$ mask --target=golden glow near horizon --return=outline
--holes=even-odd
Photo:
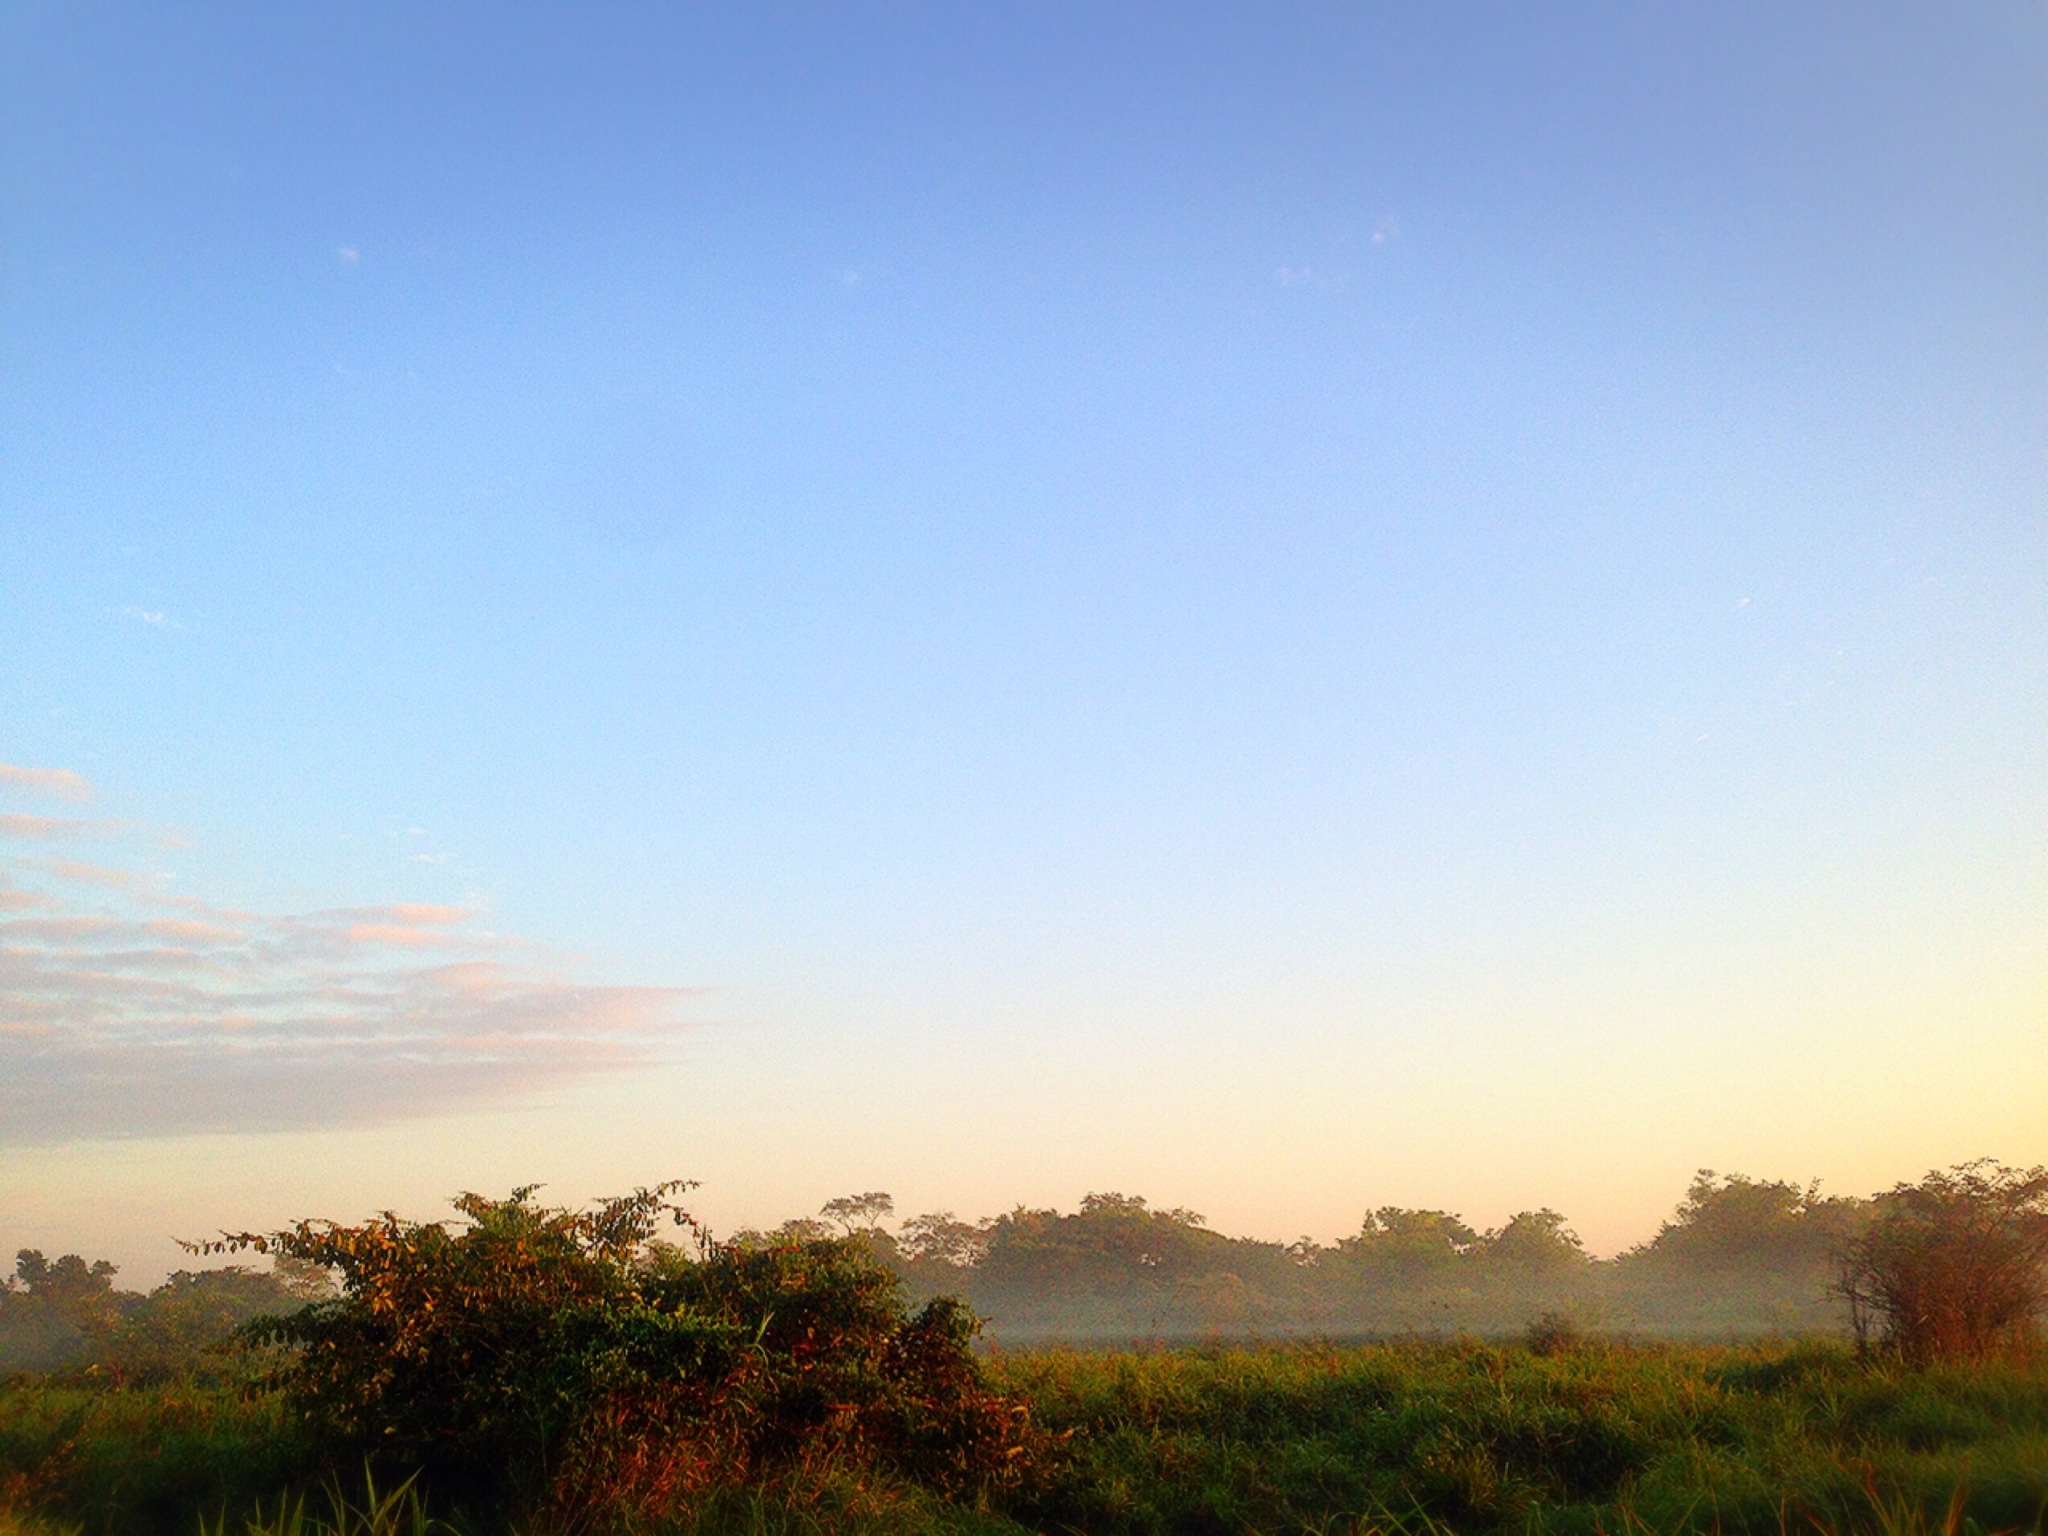
[[[2048,405],[2040,221],[2048,10],[1657,10],[1630,22],[1582,9],[964,7],[911,15],[882,5],[833,11],[283,10],[250,27],[229,13],[21,7],[1,18],[0,336],[0,1245],[109,1254],[140,1281],[182,1261],[172,1237],[545,1182],[564,1201],[683,1175],[715,1226],[776,1222],[858,1189],[971,1216],[1113,1189],[1204,1212],[1221,1232],[1335,1238],[1375,1204],[1450,1207],[1481,1227],[1551,1205],[1602,1253],[1649,1237],[1701,1166],[1864,1193],[1974,1156],[2048,1162]]]

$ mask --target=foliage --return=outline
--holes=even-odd
[[[900,1259],[914,1265],[920,1264],[957,1272],[973,1268],[987,1257],[992,1224],[961,1222],[950,1209],[915,1217],[906,1222],[895,1243]]]
[[[274,1270],[182,1271],[146,1297],[114,1289],[112,1266],[27,1253],[0,1295],[0,1324],[70,1329],[64,1372],[0,1385],[0,1536],[50,1536],[68,1522],[108,1536],[207,1526],[217,1536],[367,1536],[445,1519],[464,1532],[880,1532],[1077,1531],[1567,1532],[2040,1530],[2048,1493],[2048,1355],[2024,1351],[2040,1294],[2048,1172],[1972,1164],[1869,1201],[1824,1199],[1814,1188],[1702,1174],[1655,1240],[1615,1260],[1590,1259],[1557,1212],[1533,1210],[1482,1233],[1448,1212],[1381,1207],[1336,1245],[1235,1240],[1132,1195],[1091,1194],[1074,1213],[1024,1208],[972,1225],[942,1212],[887,1229],[893,1203],[876,1191],[829,1203],[819,1219],[715,1243],[659,1187],[580,1211],[465,1195],[459,1222],[308,1223],[200,1247],[271,1255]],[[1405,1329],[1404,1343],[1108,1353],[975,1354],[976,1317],[960,1294],[1014,1328],[1101,1338]],[[1870,1349],[1841,1338],[1720,1348],[1631,1345],[1615,1323],[1655,1317],[1726,1328],[1813,1316],[1836,1251]],[[220,1337],[236,1324],[257,1353],[223,1353]],[[1937,1324],[1916,1346],[1897,1319]]]
[[[821,1215],[733,1237],[732,1247],[785,1248],[849,1237],[901,1279],[912,1302],[957,1295],[991,1321],[990,1336],[1007,1344],[1272,1337],[1513,1336],[1551,1312],[1608,1333],[1725,1339],[1848,1328],[1848,1309],[1837,1288],[1836,1256],[1872,1216],[1872,1201],[1822,1197],[1815,1187],[1702,1173],[1654,1240],[1613,1260],[1588,1259],[1555,1212],[1524,1212],[1484,1234],[1449,1212],[1383,1206],[1367,1214],[1356,1233],[1327,1246],[1305,1238],[1289,1245],[1220,1235],[1189,1211],[1155,1210],[1136,1195],[1091,1194],[1074,1213],[1025,1208],[973,1223],[941,1210],[888,1227],[891,1197],[875,1190],[829,1202]],[[293,1277],[291,1256],[275,1252],[269,1277],[229,1269],[174,1276],[149,1297],[112,1289],[112,1269],[69,1256],[34,1269],[36,1290],[19,1279],[0,1288],[0,1369],[88,1368],[130,1379],[245,1368],[219,1348],[232,1327],[259,1312],[292,1312],[328,1280],[317,1264]]]
[[[1011,1508],[1028,1526],[1114,1536],[1193,1531],[1735,1532],[1940,1530],[1953,1502],[1983,1530],[2038,1530],[2048,1491],[2048,1371],[2000,1364],[1919,1374],[1872,1369],[1843,1344],[1725,1348],[1563,1346],[1548,1354],[1470,1343],[1336,1348],[1323,1345],[1121,1353],[1038,1351],[1000,1357],[997,1376],[1027,1394],[1042,1425],[1071,1433],[1067,1458]]]
[[[962,1305],[942,1297],[907,1315],[894,1277],[857,1238],[718,1244],[699,1232],[696,1254],[652,1241],[660,1225],[696,1226],[670,1199],[671,1183],[579,1211],[537,1205],[527,1187],[502,1200],[467,1194],[456,1202],[467,1224],[409,1222],[390,1213],[357,1227],[308,1220],[282,1232],[232,1234],[207,1248],[279,1253],[338,1272],[341,1296],[258,1326],[257,1336],[295,1351],[280,1383],[329,1460],[370,1454],[389,1467],[422,1470],[439,1497],[473,1511],[525,1511],[563,1525],[683,1508],[706,1491],[828,1464],[880,1467],[969,1498],[1015,1482],[1028,1460],[1029,1424],[1022,1406],[986,1389],[969,1345],[977,1323]]]
[[[0,1386],[0,1510],[33,1510],[40,1518],[84,1527],[99,1536],[144,1536],[167,1531],[189,1532],[199,1514],[251,1509],[258,1498],[272,1498],[307,1475],[307,1452],[277,1395],[213,1378],[133,1386],[89,1376],[64,1379],[22,1377]]]
[[[117,1328],[123,1307],[112,1285],[117,1267],[104,1259],[90,1264],[74,1253],[50,1262],[39,1250],[25,1249],[18,1252],[15,1275],[0,1283],[0,1369],[51,1369],[85,1354]]]
[[[1843,1252],[1840,1281],[1859,1343],[1879,1342],[1912,1362],[1978,1359],[2029,1347],[2036,1341],[2048,1278],[2048,1168],[2012,1169],[1987,1160],[1929,1173],[1919,1184],[1901,1184],[1880,1200],[1876,1219]]]
[[[1192,1212],[1153,1209],[1140,1196],[1090,1194],[1073,1213],[1023,1207],[978,1224],[941,1212],[910,1219],[895,1235],[871,1225],[861,1238],[920,1295],[958,1293],[990,1320],[991,1336],[1009,1345],[1302,1337],[1515,1336],[1535,1318],[1554,1313],[1612,1332],[1730,1338],[1843,1327],[1847,1321],[1833,1282],[1832,1256],[1865,1216],[1869,1202],[1822,1199],[1815,1190],[1702,1174],[1656,1240],[1614,1260],[1593,1260],[1560,1214],[1547,1208],[1518,1213],[1497,1229],[1481,1233],[1452,1212],[1384,1206],[1367,1213],[1357,1232],[1326,1246],[1307,1238],[1286,1244],[1219,1235]]]
[[[147,1295],[114,1289],[115,1266],[103,1260],[90,1264],[75,1254],[50,1261],[33,1249],[19,1254],[15,1279],[0,1287],[0,1370],[72,1369],[122,1381],[165,1380],[209,1372],[233,1373],[240,1367],[229,1348],[238,1329],[260,1316],[293,1310],[327,1291],[326,1276],[284,1269],[262,1274],[239,1266],[174,1273]]]
[[[1555,1276],[1565,1272],[1581,1272],[1590,1261],[1579,1238],[1566,1226],[1564,1218],[1554,1210],[1544,1208],[1516,1214],[1500,1231],[1489,1233],[1477,1247],[1486,1264],[1498,1270],[1529,1276]]]
[[[199,1536],[300,1536],[430,1536],[451,1529],[429,1515],[415,1478],[408,1478],[394,1487],[379,1490],[374,1474],[365,1469],[360,1501],[344,1489],[339,1479],[331,1479],[322,1490],[325,1511],[315,1514],[305,1494],[281,1496],[269,1511],[260,1505],[236,1528],[224,1512],[213,1521],[199,1520]]]
[[[820,1213],[824,1219],[839,1224],[842,1235],[851,1236],[856,1233],[874,1230],[882,1220],[893,1214],[894,1206],[892,1197],[888,1193],[871,1191],[862,1194],[836,1198],[827,1202]]]
[[[990,1387],[1028,1400],[1058,1450],[1034,1458],[1031,1476],[984,1500],[932,1489],[882,1466],[841,1456],[783,1459],[635,1525],[648,1535],[1003,1534],[1061,1530],[1093,1536],[1178,1532],[1481,1533],[1700,1533],[2038,1531],[2048,1488],[2048,1364],[1999,1361],[1908,1370],[1887,1356],[1859,1357],[1846,1342],[1704,1348],[1561,1341],[1549,1354],[1471,1343],[1001,1354],[985,1362]],[[375,1499],[364,1489],[362,1463],[313,1462],[279,1401],[225,1387],[120,1389],[21,1383],[0,1390],[0,1467],[32,1465],[52,1426],[70,1426],[71,1448],[23,1509],[98,1536],[189,1531],[202,1519],[216,1536],[368,1536],[361,1517],[380,1503],[410,1522],[407,1499],[389,1502],[402,1470],[380,1468]],[[534,1510],[517,1528],[533,1536],[588,1529],[587,1510]],[[422,1517],[460,1518],[444,1498],[418,1505]],[[355,1513],[341,1519],[332,1474]],[[481,1536],[491,1525],[471,1519],[458,1527]]]

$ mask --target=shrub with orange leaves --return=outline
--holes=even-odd
[[[258,1337],[292,1350],[282,1383],[309,1426],[336,1456],[368,1456],[402,1474],[421,1469],[437,1498],[468,1510],[543,1515],[558,1529],[674,1509],[708,1489],[804,1469],[880,1467],[958,1495],[993,1491],[1023,1476],[1033,1439],[1022,1403],[987,1388],[969,1345],[978,1323],[961,1304],[943,1298],[907,1315],[895,1279],[858,1240],[839,1238],[745,1247],[712,1241],[670,1197],[682,1186],[670,1182],[579,1211],[537,1205],[529,1186],[500,1201],[468,1193],[455,1202],[467,1224],[411,1222],[389,1213],[357,1227],[309,1220],[279,1232],[226,1234],[203,1251],[261,1251],[324,1266],[339,1275],[339,1296],[256,1326]],[[695,1253],[653,1239],[671,1224],[695,1232]]]
[[[1912,1363],[1986,1359],[2027,1350],[2037,1342],[2044,1302],[2048,1302],[2048,1168],[2017,1169],[1984,1160],[1930,1173],[1917,1184],[1902,1184],[1878,1199],[1876,1219],[1842,1251],[1838,1288],[1849,1304],[1859,1347],[1881,1344]]]

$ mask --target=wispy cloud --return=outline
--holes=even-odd
[[[0,763],[0,789],[24,791],[81,803],[92,798],[93,786],[83,775],[68,769],[39,768]]]
[[[135,830],[132,823],[114,820],[50,817],[17,813],[0,813],[0,836],[39,841],[74,839],[115,838]]]
[[[1335,292],[1343,290],[1348,283],[1351,274],[1347,271],[1333,273],[1307,265],[1297,266],[1283,265],[1275,270],[1275,281],[1282,287],[1299,287],[1321,292]]]
[[[546,947],[486,930],[472,911],[447,905],[395,904],[297,914],[259,914],[169,892],[164,877],[117,865],[0,854],[0,1145],[78,1138],[319,1126],[410,1118],[536,1091],[582,1076],[646,1066],[674,1048],[690,988],[606,985],[579,979]]]

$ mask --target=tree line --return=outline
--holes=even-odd
[[[1023,1207],[973,1223],[939,1211],[890,1225],[894,1201],[883,1191],[844,1197],[771,1233],[740,1233],[740,1241],[759,1244],[835,1235],[858,1238],[919,1297],[949,1293],[966,1299],[999,1343],[1119,1343],[1272,1337],[1504,1336],[1535,1326],[1698,1340],[1852,1330],[1866,1335],[1894,1310],[1935,1307],[1925,1298],[1993,1284],[2008,1293],[2002,1326],[2016,1326],[2048,1239],[2048,1173],[1982,1162],[1867,1198],[1824,1195],[1818,1186],[1701,1171],[1653,1238],[1609,1260],[1590,1256],[1563,1216],[1547,1207],[1518,1213],[1496,1229],[1479,1231],[1453,1212],[1385,1206],[1366,1213],[1357,1232],[1330,1244],[1227,1237],[1190,1209],[1155,1209],[1142,1197],[1092,1193],[1073,1212]],[[1991,1231],[2007,1232],[1996,1282],[1974,1272]],[[1912,1296],[1872,1277],[1899,1275],[1914,1257],[1929,1271]]]
[[[1983,1163],[1962,1166],[1870,1198],[1824,1195],[1817,1186],[1701,1171],[1655,1236],[1611,1260],[1591,1257],[1563,1217],[1549,1208],[1525,1211],[1484,1232],[1449,1211],[1380,1206],[1337,1242],[1274,1242],[1219,1234],[1190,1209],[1155,1209],[1143,1197],[1094,1192],[1073,1211],[1024,1207],[974,1222],[941,1210],[896,1222],[892,1197],[879,1191],[833,1199],[815,1216],[729,1238],[735,1250],[767,1250],[828,1240],[851,1241],[898,1280],[911,1304],[955,1296],[986,1320],[986,1338],[1004,1346],[1298,1337],[1507,1336],[1533,1327],[1693,1340],[1837,1332],[1869,1338],[1950,1338],[1967,1353],[1976,1335],[2030,1326],[2039,1308],[2041,1258],[2048,1249],[2048,1172]],[[115,1379],[144,1380],[215,1368],[218,1344],[255,1318],[290,1312],[331,1295],[330,1271],[304,1258],[279,1253],[268,1271],[242,1265],[177,1272],[147,1294],[117,1289],[113,1264],[22,1250],[13,1278],[0,1282],[0,1372],[85,1367]]]

